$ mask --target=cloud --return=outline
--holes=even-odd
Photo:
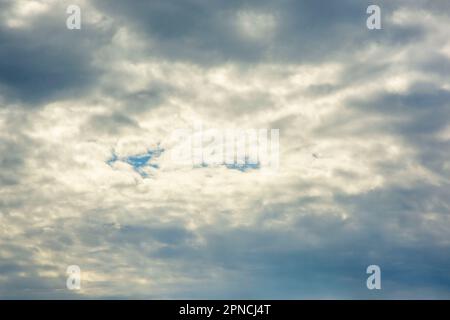
[[[383,30],[370,31],[365,26],[367,2],[350,0],[336,2],[314,1],[138,1],[132,6],[121,1],[78,1],[82,11],[82,30],[66,30],[66,2],[44,1],[9,1],[1,3],[0,59],[0,298],[449,298],[449,167],[449,80],[446,72],[450,59],[447,4],[434,1],[382,1]],[[203,129],[280,129],[280,168],[269,174],[257,166],[223,166],[179,167],[170,159],[176,144],[173,134],[179,128],[194,136],[200,123]],[[366,268],[375,263],[382,269],[382,291],[366,290]],[[66,267],[78,264],[82,271],[81,291],[66,290]]]
[[[93,62],[93,53],[104,43],[110,40],[111,32],[102,21],[96,22],[85,21],[83,29],[78,32],[72,32],[64,27],[66,18],[64,2],[17,1],[19,2],[7,2],[2,14],[6,17],[12,17],[17,11],[21,20],[17,20],[18,25],[23,27],[13,27],[9,25],[7,20],[0,30],[0,40],[2,44],[0,51],[0,87],[5,96],[25,103],[32,108],[55,99],[63,99],[68,96],[74,96],[82,94],[90,88],[101,72]]]

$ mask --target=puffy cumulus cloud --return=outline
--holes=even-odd
[[[82,10],[82,30],[74,31],[65,29],[67,1],[7,1],[1,3],[0,56],[0,296],[4,298],[441,298],[450,298],[449,213],[449,78],[448,4],[443,1],[382,1],[383,30],[369,31],[365,25],[367,3],[363,1],[280,1],[138,1],[132,6],[121,1],[77,1]],[[280,129],[280,166],[277,172],[267,172],[257,167],[242,171],[230,166],[178,166],[172,157],[177,142],[173,133],[184,128],[185,137],[197,137],[200,123],[203,129]],[[375,292],[366,289],[366,267],[371,264],[381,265],[383,290]],[[82,269],[81,291],[66,290],[66,267],[75,264]]]

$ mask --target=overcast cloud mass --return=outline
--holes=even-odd
[[[450,1],[444,0],[235,1],[195,0],[126,1],[118,0],[1,0],[0,5],[0,298],[187,298],[258,298],[262,299],[349,298],[450,299]],[[210,167],[179,168],[170,161],[174,129],[191,127],[200,120],[205,128],[276,128],[280,130],[280,165],[277,173],[266,175],[257,168]],[[77,264],[82,270],[81,290],[71,291],[66,288],[66,267]],[[377,3],[382,9],[382,30],[368,30],[366,8]],[[366,268],[374,263],[382,269],[382,290],[368,290]],[[66,29],[67,5],[81,6],[82,30]]]

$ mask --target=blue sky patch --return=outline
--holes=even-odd
[[[132,166],[134,170],[138,173],[144,178],[148,177],[148,175],[145,171],[145,167],[151,167],[159,170],[159,165],[151,162],[151,160],[159,157],[165,150],[158,147],[157,149],[148,149],[146,153],[134,155],[123,157],[118,157],[113,150],[112,157],[105,162],[111,166],[117,161],[121,161],[127,163]]]
[[[250,170],[253,170],[260,169],[260,164],[258,163],[254,164],[246,163],[242,164],[238,164],[234,163],[235,164],[226,164],[225,166],[229,169],[238,170],[242,172],[246,172]]]

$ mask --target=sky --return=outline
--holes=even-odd
[[[450,0],[235,1],[197,0],[134,1],[108,0],[0,0],[0,299],[450,299]],[[275,172],[266,172],[258,165],[178,166],[170,155],[177,145],[172,134],[182,128],[194,137],[199,123],[206,129],[279,129],[279,165]],[[368,30],[366,8],[373,3],[381,8],[382,29]],[[366,285],[368,265],[380,266],[382,289],[370,291]],[[78,5],[81,10],[81,30],[66,28],[68,5]],[[73,264],[81,269],[81,289],[69,291],[67,268]]]

